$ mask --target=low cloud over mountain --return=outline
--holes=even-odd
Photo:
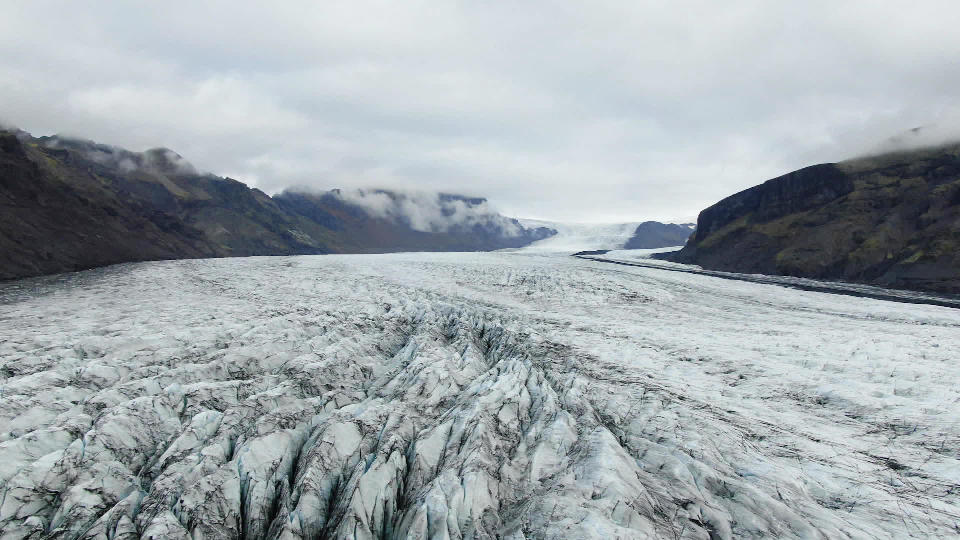
[[[316,193],[289,191],[273,197],[230,178],[201,173],[177,152],[163,148],[135,152],[82,139],[55,136],[35,138],[22,131],[0,131],[0,198],[5,208],[0,217],[0,251],[6,255],[0,262],[0,279],[76,270],[129,261],[232,256],[411,251],[476,251],[520,247],[555,233],[549,228],[524,228],[518,221],[497,214],[484,199],[448,194],[353,190]]]
[[[484,198],[472,197],[443,193],[432,193],[419,191],[369,190],[360,189],[346,190],[337,190],[331,192],[346,203],[362,207],[371,217],[386,219],[422,232],[444,232],[469,230],[478,227],[488,230],[495,230],[506,236],[515,237],[521,234],[523,228],[516,220],[508,218],[496,212]]]

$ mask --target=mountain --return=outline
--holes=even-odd
[[[490,210],[485,199],[444,193],[432,194],[411,194],[382,190],[347,192],[336,190],[319,193],[287,190],[273,198],[275,202],[291,213],[301,215],[338,233],[330,241],[329,246],[337,252],[348,253],[378,253],[402,251],[488,251],[498,249],[524,247],[532,242],[554,235],[556,231],[547,227],[524,227],[518,220],[505,217]]]
[[[704,210],[699,216],[696,232],[684,249],[662,257],[672,261],[697,264],[715,270],[846,280],[883,286],[946,293],[960,293],[960,144],[897,152],[808,167],[771,180],[731,196]]]
[[[56,136],[35,138],[20,130],[0,130],[0,252],[0,280],[83,269],[129,261],[211,257],[404,251],[476,251],[522,246],[555,233],[547,228],[528,229],[488,208],[484,199],[447,194],[407,195],[378,190],[370,201],[391,197],[413,216],[422,210],[431,220],[412,221],[399,214],[382,214],[363,199],[336,191],[319,194],[290,191],[274,197],[230,178],[201,173],[175,152],[162,148],[133,152],[84,140]]]
[[[652,221],[642,222],[637,226],[632,237],[624,244],[623,249],[651,249],[684,245],[694,230],[694,224],[681,224],[663,223]]]

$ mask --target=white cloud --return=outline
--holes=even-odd
[[[271,98],[261,93],[242,80],[218,77],[204,80],[197,83],[168,87],[124,85],[84,88],[68,95],[68,105],[76,116],[97,119],[108,117],[114,122],[130,126],[144,123],[170,130],[183,130],[198,136],[235,136],[247,130],[270,130],[281,133],[305,127],[306,121],[297,114],[276,105]]]
[[[348,203],[359,206],[372,216],[405,224],[416,230],[426,232],[470,231],[476,226],[498,231],[504,236],[517,236],[521,231],[519,224],[505,217],[492,208],[486,200],[468,200],[436,193],[417,191],[409,191],[353,190],[335,190],[335,195]]]
[[[954,2],[916,1],[907,8],[870,2],[702,2],[494,3],[418,2],[285,3],[271,10],[244,3],[170,3],[130,6],[102,3],[51,3],[39,1],[7,5],[0,21],[0,119],[38,134],[65,132],[136,150],[159,146],[172,148],[202,169],[227,174],[271,192],[290,186],[464,191],[485,195],[509,214],[593,221],[662,219],[692,215],[723,196],[804,165],[856,155],[916,126],[933,126],[923,136],[958,136],[955,91],[960,83],[960,35],[953,26],[960,9]]]

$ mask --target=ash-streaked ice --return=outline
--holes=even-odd
[[[5,376],[0,411],[0,526],[5,538],[682,538],[947,537],[955,534],[960,503],[957,348],[960,344],[960,310],[796,290],[647,268],[615,266],[537,250],[515,252],[237,258],[128,264],[76,274],[14,282],[0,288],[0,368]]]

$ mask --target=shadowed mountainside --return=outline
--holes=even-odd
[[[647,221],[638,225],[634,234],[624,245],[622,249],[649,249],[678,246],[684,246],[694,229],[694,224],[678,224]]]
[[[699,217],[696,232],[683,250],[659,257],[674,261],[695,264],[714,270],[845,280],[882,286],[960,294],[960,148],[958,144],[855,159],[839,163],[811,166],[771,180],[731,196],[702,211]]]
[[[235,180],[200,173],[174,151],[160,148],[138,153],[88,141],[55,136],[35,138],[22,131],[0,131],[0,244],[0,280],[84,269],[129,261],[232,256],[386,252],[395,251],[478,251],[522,246],[555,233],[550,228],[524,229],[518,222],[488,211],[485,200],[446,194],[431,195],[444,216],[458,209],[468,209],[485,218],[438,229],[419,230],[403,220],[373,215],[363,207],[339,196],[339,191],[315,194],[288,191],[274,198]],[[380,190],[392,198],[404,196]]]
[[[336,252],[351,253],[379,253],[403,251],[488,251],[497,249],[522,247],[555,234],[554,230],[546,227],[524,228],[517,220],[494,214],[484,214],[482,220],[452,224],[440,230],[420,230],[401,216],[396,218],[374,217],[362,206],[341,197],[339,190],[317,193],[288,190],[272,198],[278,205],[291,213],[303,216],[336,232],[329,244]],[[438,209],[450,212],[450,202],[460,208],[475,208],[484,206],[487,200],[442,193],[437,195]],[[377,189],[375,193],[392,200],[405,199],[405,195]]]

